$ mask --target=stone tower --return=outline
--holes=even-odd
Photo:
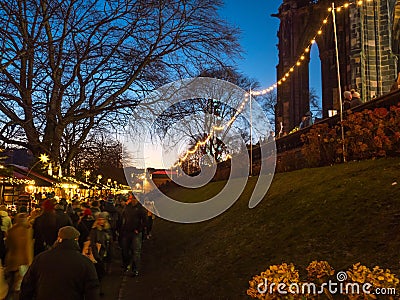
[[[397,75],[398,67],[400,27],[400,0],[364,0],[360,6],[353,0],[348,7],[335,11],[341,89],[342,93],[346,90],[355,89],[360,93],[364,102],[388,92]],[[275,16],[281,20],[278,35],[279,62],[277,66],[277,77],[279,81],[296,62],[314,37],[319,50],[321,68],[323,117],[328,117],[328,110],[334,109],[339,110],[340,105],[333,20],[332,15],[328,10],[332,5],[332,1],[326,0],[284,0]],[[301,66],[296,68],[289,78],[278,87],[278,95],[276,111],[276,127],[278,131],[282,122],[284,131],[288,132],[300,123],[301,116],[309,110],[309,53],[305,53],[305,57]],[[322,26],[323,34],[317,36],[317,32],[326,17],[328,23]],[[336,8],[344,5],[347,1],[338,1],[333,4]]]

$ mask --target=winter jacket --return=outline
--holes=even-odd
[[[41,215],[36,218],[33,224],[34,238],[34,254],[36,255],[41,252],[47,249],[53,245],[57,238],[58,231],[62,226],[72,225],[70,220],[68,217],[67,219],[62,216],[57,215],[54,211],[44,211]],[[69,219],[69,222],[65,221]]]
[[[31,265],[33,258],[33,232],[31,227],[28,221],[27,217],[17,216],[15,217],[16,223],[8,230],[7,234],[6,245],[7,251],[5,259],[6,271],[14,271],[18,270],[18,267],[24,265]]]
[[[140,203],[135,204],[137,205],[127,204],[125,207],[122,213],[121,233],[127,233],[136,231],[138,232],[142,232],[147,222],[147,212]]]
[[[12,221],[7,212],[5,211],[0,211],[1,222],[1,231],[7,232],[11,227],[12,225]]]
[[[41,253],[35,257],[22,282],[20,296],[19,300],[99,300],[99,283],[94,265],[89,259],[80,253],[77,244],[76,240],[64,240],[56,244],[54,248]]]

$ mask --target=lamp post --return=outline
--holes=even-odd
[[[102,179],[102,175],[100,173],[97,177],[97,184],[101,185],[100,184],[100,180]],[[102,194],[102,186],[100,186],[100,197]]]
[[[252,85],[250,85],[249,92],[249,100],[250,118],[250,177],[252,177],[253,173],[253,165],[252,148],[252,143],[253,133],[252,126],[253,128],[252,121]]]
[[[88,177],[90,176],[90,172],[88,169],[85,173],[85,181],[88,182]]]
[[[344,140],[344,136],[343,115],[343,105],[342,101],[341,82],[340,73],[338,44],[337,37],[337,31],[335,13],[335,5],[333,1],[332,3],[332,13],[334,32],[335,47],[336,55],[337,76],[338,80],[338,89],[339,97],[340,113],[341,133],[342,143],[343,161],[346,162],[346,157]]]

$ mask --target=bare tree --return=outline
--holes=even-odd
[[[275,124],[276,109],[277,99],[277,95],[276,90],[273,90],[263,95],[256,98],[265,112],[271,124]]]
[[[228,90],[224,85],[222,89],[216,85],[207,94],[208,98],[185,99],[171,106],[161,114],[155,123],[153,124],[155,132],[163,139],[168,135],[177,136],[182,136],[188,139],[188,144],[192,151],[196,144],[207,139],[207,143],[203,145],[194,153],[190,157],[189,161],[193,161],[199,164],[199,157],[205,154],[210,155],[217,162],[221,161],[226,156],[228,147],[223,142],[232,141],[228,136],[232,127],[239,132],[243,138],[249,140],[249,125],[245,118],[238,116],[234,123],[222,131],[215,132],[210,139],[206,137],[212,133],[214,127],[224,125],[234,116],[244,99],[243,97],[237,97],[237,89]],[[220,79],[231,83],[243,89],[243,96],[245,91],[251,86],[257,86],[257,83],[232,68],[225,68],[204,70],[200,73],[200,77],[206,77]],[[174,126],[179,122],[179,127]],[[181,140],[177,138],[177,143]],[[223,99],[227,101],[220,101]]]
[[[0,0],[0,49],[1,53],[0,84],[0,140],[6,143],[26,147],[35,154],[47,153],[55,163],[61,161],[64,169],[77,153],[90,132],[107,124],[123,125],[126,120],[133,117],[132,110],[146,92],[168,81],[182,76],[198,74],[198,70],[223,64],[238,53],[237,30],[230,27],[218,17],[217,11],[222,2],[217,0],[27,0]]]
[[[310,88],[309,94],[310,104],[310,110],[312,113],[314,117],[321,118],[322,116],[322,108],[319,100],[321,99],[318,96],[315,88]]]
[[[79,178],[85,178],[85,172],[89,171],[92,178],[96,174],[100,174],[100,170],[112,167],[117,169],[122,167],[122,159],[123,147],[121,142],[112,137],[110,133],[102,131],[97,131],[93,134],[90,134],[87,138],[81,145],[77,154],[72,160],[70,165],[71,169],[71,174]]]

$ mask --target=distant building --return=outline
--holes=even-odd
[[[177,171],[154,169],[154,171],[149,174],[151,179],[153,182],[155,186],[159,187],[167,183],[172,181],[171,176],[173,179],[173,176],[177,176]]]

